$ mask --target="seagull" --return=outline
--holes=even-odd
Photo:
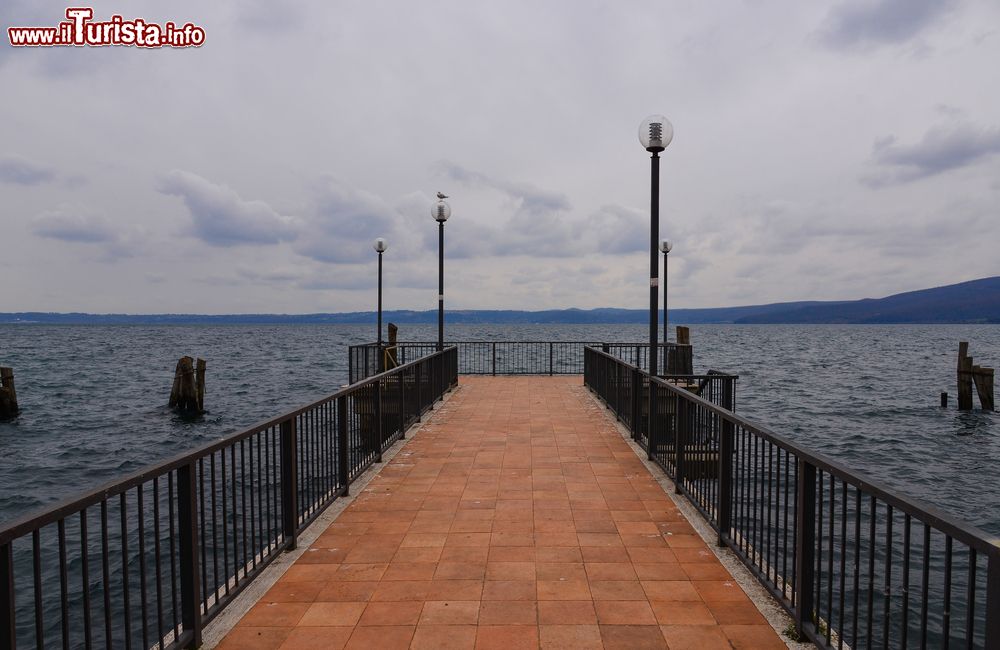
[[[448,197],[448,196],[439,191],[437,193],[437,198],[442,200],[450,197]]]

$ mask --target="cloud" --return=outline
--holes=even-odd
[[[873,145],[873,162],[883,170],[862,176],[861,181],[868,186],[876,187],[907,182],[972,165],[985,158],[1000,152],[1000,128],[982,128],[964,122],[947,126],[936,126],[927,131],[920,142],[908,145],[900,144],[893,135],[877,139]]]
[[[606,254],[624,254],[649,250],[649,213],[617,205],[604,205],[586,220],[585,237],[590,238],[593,249]]]
[[[397,245],[404,254],[408,250],[402,247],[405,229],[401,227],[406,217],[397,209],[375,194],[355,187],[332,175],[326,175],[312,186],[310,212],[306,218],[309,236],[298,241],[295,247],[297,253],[315,260],[328,263],[348,263],[369,260],[374,255],[371,246],[375,238],[384,236],[395,255]],[[430,205],[430,199],[423,199],[423,205]]]
[[[157,188],[161,193],[181,197],[192,216],[192,231],[194,235],[209,245],[221,247],[249,244],[255,245],[274,244],[295,239],[299,234],[298,219],[280,214],[264,201],[243,199],[232,189],[224,185],[215,184],[195,174],[175,169],[162,177]]]
[[[856,47],[866,48],[875,46],[905,43],[916,36],[928,26],[938,21],[956,6],[956,0],[848,0],[831,8],[820,30],[821,39],[829,46],[840,49]]]
[[[56,180],[56,174],[52,168],[45,166],[15,155],[0,156],[0,182],[28,186],[49,183]]]
[[[488,223],[470,222],[452,230],[455,244],[449,247],[449,256],[461,257],[534,255],[546,257],[563,257],[577,255],[581,234],[570,222],[568,213],[573,207],[565,195],[526,183],[513,181],[472,170],[450,162],[442,162],[438,164],[439,173],[447,180],[458,183],[485,204],[484,211],[495,215]],[[425,243],[436,248],[436,233],[425,234]]]
[[[33,218],[31,229],[36,236],[68,242],[79,243],[101,243],[105,244],[114,243],[119,240],[119,236],[111,222],[105,216],[90,213],[82,209],[62,204],[58,209],[41,213]]]
[[[455,163],[445,161],[438,164],[440,169],[445,178],[458,182],[468,187],[490,188],[505,194],[517,203],[516,209],[534,215],[566,210],[572,207],[569,200],[564,194],[540,189],[528,183],[514,182],[490,177],[482,173],[470,170]]]
[[[77,244],[97,245],[101,253],[99,261],[110,263],[134,257],[142,251],[146,242],[146,233],[140,228],[116,224],[103,213],[97,213],[78,206],[63,204],[55,209],[38,214],[31,221],[31,232],[38,237]]]

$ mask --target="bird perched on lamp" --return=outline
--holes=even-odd
[[[439,191],[437,193],[437,198],[442,200],[450,197],[448,197],[448,196],[443,193]]]

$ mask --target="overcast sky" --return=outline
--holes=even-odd
[[[655,2],[374,1],[272,2],[100,2],[94,16],[197,23],[207,31],[204,47],[187,49],[90,48],[14,49],[5,41],[7,26],[58,24],[67,5],[44,0],[2,0],[0,12],[0,311],[299,313],[374,309],[376,260],[371,241],[385,236],[385,308],[434,309],[437,290],[437,228],[429,213],[437,190],[450,194],[453,214],[446,227],[446,305],[457,308],[643,307],[648,304],[649,158],[637,140],[638,125],[649,113],[664,113],[674,124],[675,138],[662,158],[660,234],[675,241],[669,269],[671,307],[708,307],[807,299],[867,298],[1000,274],[1000,5],[994,0],[902,0]]]

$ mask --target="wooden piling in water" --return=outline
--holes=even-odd
[[[959,410],[971,410],[973,403],[973,385],[975,387],[983,410],[995,411],[994,388],[994,369],[980,366],[973,364],[973,357],[968,356],[968,342],[962,341],[959,345],[959,352],[957,372]]]
[[[197,371],[195,365],[195,360],[189,356],[184,356],[177,363],[169,402],[169,406],[180,412],[183,416],[191,417],[204,413],[204,389],[206,362],[202,359],[197,359]]]
[[[973,366],[973,371],[972,378],[980,400],[981,406],[984,410],[995,411],[994,394],[994,369],[977,366]]]
[[[682,326],[676,326],[676,343],[680,345],[690,345],[690,331],[688,327]]]
[[[196,371],[195,376],[197,400],[197,409],[199,413],[204,413],[204,407],[205,384],[206,366],[206,361],[198,357],[196,364]]]
[[[0,419],[6,419],[15,417],[19,412],[15,386],[13,369],[8,367],[0,367]]]
[[[397,352],[398,328],[395,324],[390,322],[388,325],[388,343],[384,352],[385,358],[384,369],[388,370],[399,366]]]
[[[959,350],[957,370],[958,410],[971,410],[973,405],[972,390],[972,358],[968,356],[968,342],[962,340],[959,345]]]

